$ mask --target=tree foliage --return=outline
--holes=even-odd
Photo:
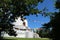
[[[0,0],[0,9],[1,7],[3,12],[9,11],[8,10],[12,12],[15,17],[18,16],[21,16],[22,14],[25,15],[29,15],[31,12],[33,14],[39,12],[37,8],[36,10],[35,8],[39,1],[43,2],[41,1],[43,0],[21,0],[23,1],[19,0]],[[17,12],[17,15],[16,14]]]
[[[52,27],[52,31],[50,33],[52,34],[48,34],[53,36],[49,36],[54,40],[56,40],[60,38],[58,36],[60,35],[59,32],[60,28],[59,30],[60,25],[60,0],[57,0],[55,4],[55,6],[58,10],[59,8],[59,12],[57,13],[58,12],[53,13],[55,14],[50,16],[51,18],[50,22],[47,23],[43,25],[43,26],[47,29]]]
[[[58,10],[60,7],[60,0],[57,0],[55,5]]]
[[[50,20],[50,22],[46,24],[43,25],[47,28],[47,29],[51,27],[52,27],[52,36],[49,37],[52,37],[54,40],[58,39],[55,37],[59,36],[59,32],[60,22],[60,12],[58,13],[56,13],[54,18]]]
[[[53,36],[49,36],[54,40],[56,40],[60,38],[58,36],[60,35],[59,32],[60,28],[59,30],[60,25],[60,7],[59,3],[60,5],[60,0],[57,0],[55,4],[55,6],[58,10],[59,8],[59,12],[57,13],[56,11],[55,14],[51,16],[51,18],[50,22],[47,23],[43,25],[44,27],[48,29],[48,28],[52,27],[52,30],[50,35],[51,35]],[[58,37],[58,38],[57,39],[57,37]]]
[[[0,37],[1,35],[1,31],[8,31],[8,34],[11,35],[14,33],[15,33],[13,29],[13,25],[10,23],[14,22],[17,17],[21,16],[21,17],[32,14],[36,14],[40,12],[37,8],[34,8],[37,6],[38,2],[43,2],[43,0],[0,0]],[[13,35],[16,36],[16,34]]]

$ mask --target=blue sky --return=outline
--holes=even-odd
[[[37,18],[36,15],[32,15],[26,16],[26,17],[28,21],[28,26],[31,28],[38,28],[42,27],[42,24],[47,23],[50,21],[50,17],[49,16],[45,17],[40,14],[39,13]],[[40,10],[41,10],[46,7],[48,10],[48,11],[46,9],[46,12],[55,12],[56,11],[57,12],[59,11],[55,8],[54,4],[55,2],[54,1],[56,0],[46,0],[42,3],[38,3],[37,9],[38,8]]]

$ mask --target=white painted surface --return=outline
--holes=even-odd
[[[14,22],[11,24],[18,25],[23,25],[23,22],[19,16],[18,19],[15,19],[16,22]]]

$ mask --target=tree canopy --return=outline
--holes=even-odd
[[[9,36],[10,35],[14,35],[15,36],[17,35],[13,33],[15,33],[13,29],[13,25],[10,23],[14,22],[17,17],[21,16],[21,17],[32,14],[36,14],[42,11],[39,11],[36,7],[39,1],[40,2],[41,2],[42,4],[43,0],[0,0],[0,37],[1,35],[1,31],[8,31]]]
[[[3,14],[8,11],[10,11],[15,17],[20,16],[23,14],[24,15],[35,14],[39,12],[38,9],[35,8],[38,3],[38,2],[42,2],[42,0],[0,0],[0,6],[1,12],[0,15],[3,16],[1,14]],[[4,13],[2,13],[2,12],[3,12]],[[17,14],[16,15],[16,13],[17,13]]]
[[[48,28],[52,27],[52,32],[51,30],[52,36],[49,36],[54,40],[56,40],[60,38],[58,36],[60,35],[59,32],[60,28],[59,30],[60,25],[60,7],[59,3],[60,5],[60,0],[57,0],[55,4],[55,6],[58,10],[59,8],[59,12],[57,13],[56,11],[55,13],[51,18],[53,19],[49,20],[51,21],[43,25],[44,27],[48,29]]]

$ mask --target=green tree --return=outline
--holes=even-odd
[[[46,28],[52,27],[52,31],[51,30],[52,34],[51,34],[52,36],[49,37],[53,38],[53,40],[55,40],[59,38],[58,36],[59,36],[60,34],[59,34],[59,31],[60,29],[59,28],[60,27],[60,12],[59,13],[56,13],[55,17],[53,19],[50,20],[49,24],[47,23],[47,25],[44,25]],[[49,26],[48,26],[49,25]],[[57,37],[58,37],[58,38]]]
[[[43,0],[0,0],[0,37],[1,35],[1,31],[8,31],[10,36],[11,35],[12,35],[16,36],[17,35],[12,33],[15,33],[13,29],[13,25],[10,23],[14,22],[17,17],[21,16],[21,18],[22,18],[27,15],[34,14],[38,15],[36,14],[42,12],[40,11],[36,8],[35,7],[37,6],[38,2],[41,2],[42,4]]]
[[[53,15],[50,15],[50,19],[51,17],[50,22],[46,23],[42,26],[44,26],[45,29],[46,27],[46,30],[50,28],[52,28],[51,32],[49,32],[49,38],[53,38],[51,39],[55,40],[59,39],[60,40],[60,38],[57,36],[60,36],[59,32],[60,28],[59,30],[60,24],[60,0],[56,0],[55,6],[57,10],[58,8],[59,10],[58,14],[56,11]]]
[[[50,22],[49,22],[46,24],[43,25],[47,28],[53,27],[52,28],[51,34],[52,33],[51,35],[53,36],[49,36],[54,40],[55,40],[59,39],[60,40],[60,39],[58,36],[60,36],[59,32],[60,28],[59,29],[60,25],[60,6],[59,3],[60,5],[60,0],[57,0],[55,4],[56,8],[59,9],[59,10],[58,14],[56,11],[55,14],[51,16],[51,18]]]

